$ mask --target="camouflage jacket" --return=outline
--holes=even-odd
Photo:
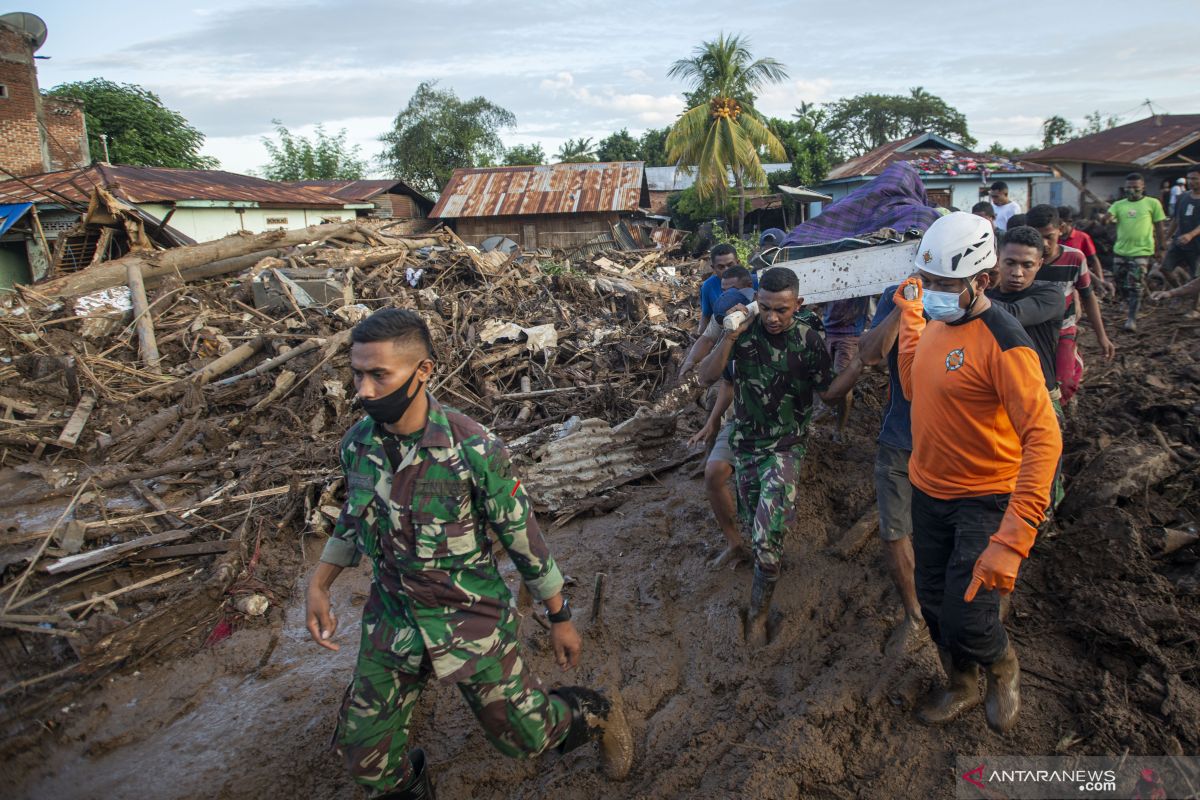
[[[777,337],[767,335],[760,317],[735,341],[725,375],[734,384],[735,394],[732,444],[737,451],[785,450],[804,445],[811,414],[814,393],[827,389],[832,381],[832,364],[825,345],[820,320],[809,311],[796,312],[792,327]]]
[[[395,646],[416,671],[427,649],[436,675],[443,680],[462,680],[472,675],[482,659],[495,655],[515,628],[511,594],[499,573],[486,528],[490,528],[507,552],[534,598],[544,600],[559,592],[564,580],[548,549],[502,440],[470,418],[446,409],[430,396],[428,420],[412,462],[394,473],[377,424],[367,417],[350,429],[341,442],[340,456],[348,497],[320,560],[351,567],[365,554],[372,562],[375,580],[389,610],[409,630]]]

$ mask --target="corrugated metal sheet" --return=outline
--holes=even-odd
[[[1158,115],[1069,141],[1028,155],[1032,159],[1049,163],[1062,162],[1081,162],[1150,167],[1182,148],[1200,140],[1200,114],[1182,115]]]
[[[900,161],[911,161],[925,158],[932,151],[939,152],[946,149],[943,145],[947,140],[922,133],[887,143],[858,157],[833,167],[821,183],[825,183],[850,178],[879,176],[890,164]],[[988,173],[1016,175],[1048,172],[1044,167],[1025,161],[1013,161],[1010,166],[992,170]],[[956,145],[952,152],[963,160],[970,159],[983,163],[999,160],[1004,163],[1009,160],[987,154],[970,152],[960,146]],[[922,145],[922,139],[932,139],[928,147]]]
[[[649,205],[649,195],[642,162],[608,162],[469,169],[456,170],[430,215],[434,218],[460,218],[608,212],[632,212]]]
[[[12,201],[60,203],[65,199],[85,205],[94,189],[101,186],[124,200],[134,203],[169,203],[183,200],[253,202],[274,207],[293,207],[340,208],[347,202],[312,188],[294,186],[224,171],[134,167],[119,165],[96,164],[87,168],[48,173],[0,183],[0,199]]]
[[[381,193],[408,194],[432,206],[434,202],[404,182],[393,179],[365,179],[363,180],[319,180],[285,181],[285,185],[314,189],[325,194],[342,199],[347,202],[371,202]]]

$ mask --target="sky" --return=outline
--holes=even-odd
[[[865,92],[902,93],[920,85],[966,115],[971,133],[983,145],[1029,146],[1040,142],[1040,122],[1056,113],[1078,124],[1094,109],[1128,122],[1148,115],[1147,99],[1158,113],[1200,113],[1200,59],[1194,34],[1200,19],[1200,0],[1067,0],[901,4],[892,0],[710,2],[492,2],[445,0],[437,2],[200,0],[190,3],[132,0],[109,4],[40,0],[16,7],[42,16],[50,31],[38,62],[41,88],[98,77],[147,87],[208,137],[203,152],[218,158],[225,169],[241,173],[260,168],[268,160],[262,142],[277,118],[293,132],[309,136],[317,123],[334,132],[341,129],[372,163],[382,147],[378,141],[422,80],[433,80],[464,98],[480,95],[514,113],[518,124],[500,134],[507,145],[540,142],[551,156],[566,138],[603,136],[625,127],[633,134],[669,124],[682,109],[684,85],[666,76],[671,64],[721,32],[747,36],[756,57],[771,56],[786,65],[790,77],[760,94],[756,106],[764,114],[787,117],[800,102],[823,103]]]

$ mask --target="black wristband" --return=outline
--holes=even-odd
[[[560,623],[570,621],[572,617],[572,613],[568,601],[564,597],[563,603],[559,611],[552,613],[547,612],[547,619],[552,623]]]

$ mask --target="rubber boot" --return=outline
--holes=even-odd
[[[571,723],[566,737],[558,748],[560,753],[566,753],[592,740],[599,739],[602,763],[605,775],[611,780],[620,781],[627,777],[632,766],[634,754],[632,733],[625,718],[619,694],[614,694],[613,701],[601,693],[585,687],[572,686],[554,689],[552,693],[567,703],[571,711]]]
[[[939,656],[947,677],[947,685],[939,690],[934,690],[918,710],[917,715],[922,722],[933,725],[945,724],[955,719],[968,710],[978,705],[982,699],[978,684],[979,674],[979,667],[973,663],[967,670],[960,670],[955,666],[949,650],[938,646]]]
[[[374,800],[434,800],[435,796],[432,783],[428,772],[425,753],[421,748],[415,748],[407,754],[413,771],[409,781],[405,787],[396,789],[386,794],[377,796]]]
[[[1019,692],[1020,674],[1019,663],[1011,642],[1005,652],[998,661],[986,667],[987,684],[985,710],[988,724],[994,730],[1001,733],[1008,733],[1015,726],[1020,709],[1020,696]]]
[[[745,636],[747,645],[753,649],[763,648],[768,642],[767,624],[775,582],[770,580],[756,567],[752,584],[750,605],[747,614]]]

